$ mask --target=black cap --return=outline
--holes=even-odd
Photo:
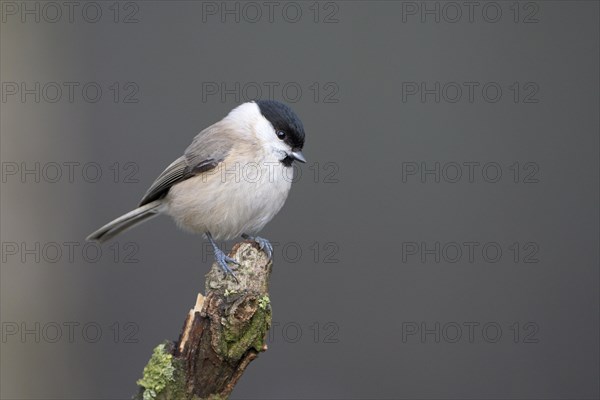
[[[302,122],[290,107],[278,101],[272,100],[257,100],[256,102],[262,114],[272,125],[276,132],[283,132],[285,135],[282,140],[290,146],[294,150],[300,150],[304,147],[305,134]]]

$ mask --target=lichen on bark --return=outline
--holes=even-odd
[[[199,293],[196,305],[189,313],[177,343],[168,342],[157,347],[144,371],[144,377],[138,381],[141,389],[137,399],[152,400],[174,399],[179,400],[226,399],[248,365],[259,353],[267,349],[265,341],[271,322],[271,309],[268,286],[272,263],[265,253],[251,240],[235,244],[229,255],[241,263],[235,270],[237,280],[230,276],[226,277],[215,262],[206,277],[206,298]]]

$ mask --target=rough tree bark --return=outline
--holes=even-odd
[[[247,241],[235,244],[229,255],[242,264],[235,269],[238,282],[232,276],[226,277],[216,262],[206,276],[206,297],[198,293],[196,305],[188,314],[178,341],[174,343],[166,342],[156,347],[150,360],[144,369],[143,377],[136,383],[141,387],[136,399],[152,400],[171,399],[177,400],[220,399],[227,398],[249,363],[257,357],[258,353],[267,349],[265,342],[271,323],[271,310],[268,292],[268,285],[272,264],[265,253],[254,242]]]

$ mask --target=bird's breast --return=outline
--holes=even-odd
[[[186,180],[173,186],[167,196],[168,212],[180,226],[193,232],[202,232],[210,231],[217,240],[228,240],[245,233],[253,234],[259,231],[277,214],[284,204],[290,189],[293,177],[293,168],[286,167],[275,158],[266,158],[259,161],[249,161],[241,157],[230,157],[213,169]]]

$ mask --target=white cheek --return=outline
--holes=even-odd
[[[275,153],[282,158],[286,156],[291,149],[284,141],[278,138],[274,129],[270,122],[261,114],[259,118],[256,119],[255,130],[257,138],[266,150]]]
[[[254,133],[256,141],[259,143],[266,153],[278,159],[283,159],[291,150],[289,146],[283,141],[278,138],[272,125],[262,114],[257,104],[252,102],[248,102],[241,105],[231,111],[227,118],[233,121],[238,126],[247,126]]]

